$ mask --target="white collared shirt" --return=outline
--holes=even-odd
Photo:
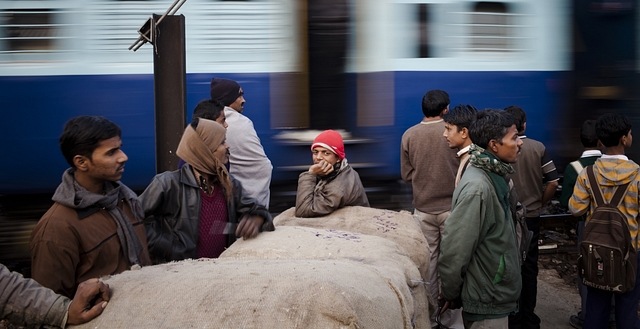
[[[627,161],[629,160],[627,156],[625,155],[611,155],[603,154],[601,158],[612,158],[619,159]]]

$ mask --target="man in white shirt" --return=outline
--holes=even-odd
[[[213,78],[210,85],[210,93],[211,99],[221,101],[225,107],[224,111],[228,125],[226,137],[226,142],[230,146],[229,171],[234,178],[241,182],[246,195],[256,199],[259,204],[268,208],[270,199],[270,185],[273,168],[271,162],[265,153],[252,121],[242,114],[245,102],[243,88],[236,81],[222,78]]]
[[[443,134],[447,141],[450,148],[458,150],[457,156],[460,160],[460,164],[456,176],[455,185],[457,186],[460,181],[461,177],[469,163],[469,149],[472,143],[472,141],[469,135],[469,128],[472,123],[476,121],[477,109],[471,105],[463,105],[461,104],[451,109],[442,116],[445,124],[445,130]]]

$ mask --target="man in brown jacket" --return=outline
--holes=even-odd
[[[311,147],[313,165],[306,171],[299,175],[298,186],[297,190],[295,216],[300,217],[315,217],[327,215],[340,208],[348,206],[357,206],[370,207],[369,202],[358,173],[349,165],[345,155],[343,138],[338,132],[331,130],[325,130],[315,138]]]
[[[33,279],[60,294],[71,298],[80,283],[88,279],[122,272],[134,266],[150,265],[143,220],[144,213],[135,193],[119,181],[124,171],[124,165],[128,158],[121,148],[121,131],[117,125],[102,117],[94,116],[79,116],[68,121],[60,138],[61,151],[71,167],[64,172],[62,180],[52,199],[55,203],[42,217],[32,232],[30,246]]]

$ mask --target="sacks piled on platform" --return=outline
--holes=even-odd
[[[411,214],[382,209],[355,206],[341,208],[326,216],[310,218],[295,217],[295,208],[290,208],[274,218],[274,226],[301,226],[322,229],[333,229],[383,237],[396,243],[404,249],[418,268],[423,278],[428,279],[430,252],[429,246],[423,234],[419,223]]]
[[[290,226],[280,226],[273,232],[265,232],[255,239],[243,241],[238,241],[221,254],[220,259],[268,259],[279,260],[283,259],[292,260],[323,260],[330,264],[337,260],[344,265],[368,267],[387,281],[387,285],[378,289],[390,289],[396,293],[404,320],[403,328],[409,322],[414,324],[416,328],[430,328],[429,315],[429,301],[426,287],[416,266],[401,247],[393,241],[376,236],[330,229],[320,229]],[[335,275],[333,280],[340,281],[344,279]],[[379,307],[388,307],[381,303]]]
[[[402,299],[389,280],[374,267],[346,260],[242,260],[227,258],[190,260],[146,267],[139,270],[123,272],[105,280],[112,288],[113,294],[111,301],[101,316],[88,323],[75,328],[234,328],[412,328],[406,312],[407,305],[402,305]]]
[[[347,207],[327,216],[315,218],[296,218],[290,209],[274,219],[277,226],[275,232],[263,232],[253,239],[237,241],[217,259],[189,260],[147,267],[134,271],[127,271],[104,280],[114,290],[112,299],[102,316],[78,328],[166,328],[189,327],[235,328],[430,328],[429,315],[430,310],[428,288],[421,282],[428,268],[429,249],[418,224],[412,216],[387,210],[358,207]]]

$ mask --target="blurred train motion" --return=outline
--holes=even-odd
[[[309,141],[316,135],[308,129],[342,129],[347,139],[346,156],[372,192],[382,182],[397,182],[400,176],[399,147],[403,131],[421,120],[421,97],[430,89],[444,89],[451,95],[451,105],[471,104],[480,109],[519,105],[528,115],[527,135],[545,143],[560,171],[582,152],[578,134],[581,122],[609,111],[623,111],[638,127],[638,35],[640,6],[633,0],[523,0],[499,1],[435,0],[188,0],[180,10],[186,21],[187,119],[198,102],[209,97],[209,82],[214,76],[235,79],[242,85],[247,101],[244,114],[251,118],[274,167],[272,188],[297,182],[297,175],[311,164]],[[56,143],[65,121],[77,115],[103,115],[122,127],[124,148],[129,158],[122,182],[141,192],[155,175],[153,57],[149,44],[134,52],[127,49],[137,37],[136,31],[152,13],[161,14],[171,5],[171,0],[18,0],[0,2],[0,140],[4,153],[0,168],[0,195],[25,195],[54,192],[67,165]],[[292,197],[292,191],[271,194]],[[632,159],[638,154],[636,147],[629,154]]]

